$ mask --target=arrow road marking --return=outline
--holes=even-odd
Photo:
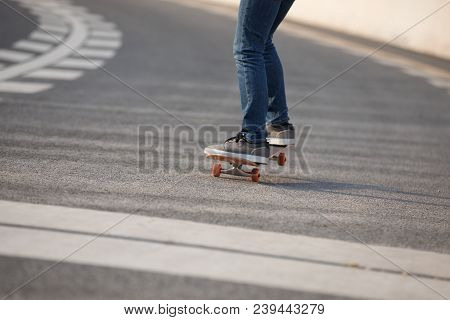
[[[38,0],[14,0],[27,8],[37,16],[41,29],[33,31],[30,35],[30,40],[23,39],[16,42],[13,46],[15,50],[0,49],[0,91],[15,93],[35,93],[52,88],[53,85],[46,83],[32,83],[22,80],[22,78],[49,79],[54,81],[61,80],[73,80],[83,76],[83,70],[92,70],[104,65],[104,60],[111,58],[115,55],[116,51],[122,44],[120,31],[116,30],[116,25],[111,22],[104,21],[101,15],[89,13],[86,8],[72,5],[67,1],[63,2],[51,0],[42,1]],[[72,58],[76,54],[74,50],[89,57],[97,58],[95,64],[80,57]],[[54,33],[54,37],[47,32]],[[66,69],[57,69],[62,66]]]

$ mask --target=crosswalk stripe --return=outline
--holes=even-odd
[[[11,62],[21,62],[29,59],[33,57],[35,55],[34,54],[26,52],[12,50],[4,49],[0,49],[0,60]]]
[[[17,81],[0,81],[0,92],[11,93],[15,93],[30,94],[37,93],[42,91],[47,90],[53,87],[53,85],[48,83],[37,83]]]
[[[34,52],[41,53],[49,51],[53,47],[51,44],[27,40],[19,40],[21,41],[16,42],[13,47],[17,49],[30,51]]]
[[[99,68],[96,66],[103,66],[104,62],[102,61],[104,60],[92,59],[89,61],[83,58],[67,58],[55,64],[56,67],[73,68],[91,70]]]
[[[59,1],[54,2],[50,1],[45,1],[41,2],[33,2],[33,5],[37,7],[41,7],[46,9],[50,9],[57,8],[61,6],[62,2],[57,2]]]
[[[40,23],[41,24],[46,25],[50,25],[62,28],[67,27],[67,25],[65,21],[60,18],[54,19],[56,18],[44,17],[39,17],[38,19]]]
[[[82,48],[77,51],[83,56],[85,56],[89,58],[100,58],[104,59],[111,58],[115,55],[115,50],[97,49],[86,48]]]
[[[40,23],[40,28],[45,31],[55,33],[65,34],[68,33],[69,29],[67,26],[55,25],[54,24],[42,23],[41,25]]]
[[[78,78],[82,76],[84,72],[77,70],[60,69],[52,68],[44,68],[32,72],[25,75],[24,77],[27,78],[43,79],[64,80],[73,80]]]
[[[30,39],[39,41],[43,41],[53,43],[58,43],[64,39],[64,37],[60,35],[56,34],[49,34],[45,32],[41,31],[35,31],[30,34]]]
[[[229,227],[184,221],[72,208],[0,201],[0,254],[54,260],[60,260],[111,226],[124,221],[69,258],[67,262],[114,267],[206,278],[227,281],[361,298],[414,299],[441,298],[437,292],[450,297],[450,255],[407,249],[376,246],[371,247],[418,276],[420,281],[405,275],[387,260],[358,243]]]
[[[49,10],[48,9],[40,8],[34,8],[30,10],[31,12],[37,14],[39,19],[44,19],[50,21],[50,20],[55,21],[60,21],[61,19],[59,16],[54,13],[49,12]]]
[[[104,48],[110,48],[115,49],[121,46],[121,41],[119,40],[112,40],[98,39],[94,38],[96,39],[89,39],[86,43],[87,46],[99,47]]]
[[[120,31],[116,30],[102,31],[104,30],[92,30],[91,35],[95,37],[114,38],[119,38],[123,35],[122,34]]]

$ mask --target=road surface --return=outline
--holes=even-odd
[[[33,1],[0,0],[0,236],[0,295],[11,299],[72,298],[217,298],[276,299],[307,298],[448,298],[450,294],[450,94],[450,62],[388,48],[342,73],[375,47],[369,42],[286,23],[275,39],[284,62],[288,99],[291,106],[290,117],[299,130],[306,125],[312,128],[302,150],[289,156],[306,160],[309,172],[292,172],[292,168],[265,170],[259,185],[238,177],[211,178],[200,148],[207,142],[194,138],[185,152],[169,137],[161,137],[160,146],[172,146],[160,156],[146,161],[144,170],[138,166],[138,126],[189,125],[197,133],[202,126],[239,125],[240,107],[231,47],[235,23],[232,10],[174,1],[115,0]],[[193,151],[195,170],[175,170],[173,162],[186,158]],[[39,29],[32,21],[38,22],[53,35]]]

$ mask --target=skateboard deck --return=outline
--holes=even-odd
[[[226,156],[221,155],[212,153],[206,153],[206,157],[216,161],[215,164],[213,161],[211,168],[211,174],[215,177],[220,177],[221,174],[225,174],[239,176],[250,177],[253,182],[258,182],[260,177],[260,172],[259,167],[265,164],[254,162],[244,159]],[[276,160],[279,166],[284,166],[286,162],[286,157],[285,150],[290,146],[270,146],[269,160]],[[222,163],[227,163],[232,167],[223,168]],[[250,171],[242,166],[253,167]]]

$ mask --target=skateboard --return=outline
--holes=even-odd
[[[253,182],[258,182],[260,177],[260,166],[265,165],[261,163],[253,162],[243,159],[225,156],[217,154],[212,153],[208,153],[207,154],[205,150],[206,158],[207,158],[217,161],[212,163],[211,169],[211,173],[213,177],[218,177],[222,174],[232,175],[237,176],[250,177]],[[284,166],[286,162],[286,155],[285,150],[290,146],[270,146],[269,161],[277,161],[279,166]],[[225,168],[222,165],[222,163],[228,163]],[[244,168],[246,167],[250,167],[250,169]]]

